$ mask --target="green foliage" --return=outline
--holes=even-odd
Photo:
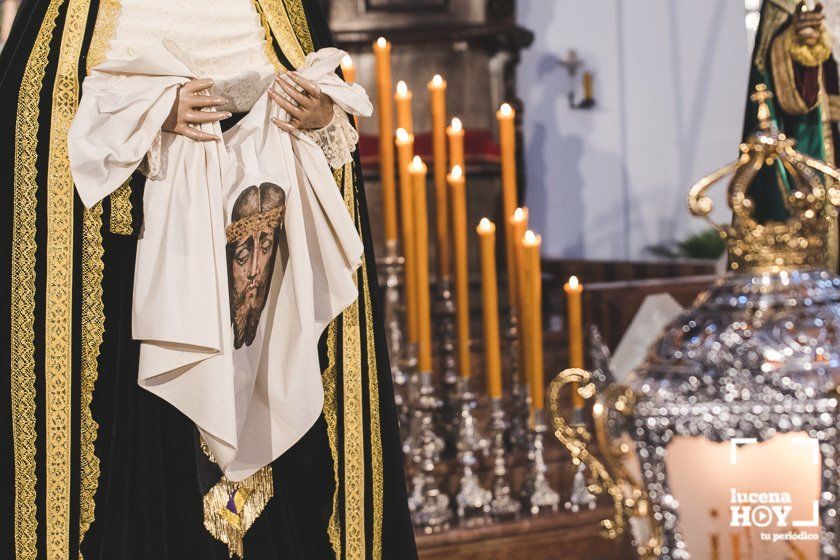
[[[722,257],[725,252],[725,243],[716,230],[710,229],[694,234],[681,241],[673,241],[648,247],[647,251],[656,256],[671,259],[677,259],[682,258],[716,260]]]

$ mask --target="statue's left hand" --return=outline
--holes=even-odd
[[[290,119],[287,123],[276,118],[272,119],[275,125],[288,132],[296,130],[303,130],[323,128],[331,122],[333,115],[333,103],[330,97],[322,93],[319,87],[314,83],[298,75],[294,72],[288,72],[277,76],[275,83],[285,94],[285,96],[280,93],[273,87],[269,89],[269,94],[273,101],[288,113]]]

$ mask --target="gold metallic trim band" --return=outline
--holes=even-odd
[[[346,557],[353,560],[366,558],[365,503],[365,450],[361,347],[361,332],[359,314],[359,302],[358,297],[343,313],[342,365],[344,438],[344,484]],[[344,201],[352,217],[355,215],[355,197],[351,174],[349,188],[346,179],[349,165],[342,170],[335,170],[336,183],[344,186]]]
[[[772,77],[776,86],[775,91],[779,105],[784,112],[790,115],[805,115],[816,107],[819,101],[809,106],[800,95],[795,82],[793,62],[789,52],[789,46],[792,40],[793,29],[790,28],[773,41],[770,54]],[[820,83],[823,69],[818,68]]]
[[[47,182],[47,237],[45,338],[46,436],[46,560],[65,560],[69,557],[70,544],[72,405],[72,348],[74,187],[70,170],[67,146],[67,134],[78,104],[79,88],[78,66],[89,8],[89,0],[70,0],[65,18],[52,101],[50,143]]]
[[[87,54],[87,73],[89,74],[91,69],[99,65],[105,61],[106,55],[110,47],[110,43],[115,33],[119,16],[121,12],[121,5],[119,0],[100,0],[98,12],[90,47]]]
[[[121,235],[133,235],[132,218],[131,185],[131,177],[126,182],[110,195],[110,212],[109,229],[111,233]]]
[[[314,46],[304,8],[301,0],[285,0],[284,3],[293,29],[298,40],[298,42],[304,53],[310,53],[314,51]]]
[[[14,175],[11,283],[11,388],[15,491],[14,531],[15,535],[15,557],[19,560],[36,560],[37,554],[36,465],[34,323],[35,291],[36,277],[35,273],[37,189],[37,149],[39,125],[39,104],[46,67],[49,61],[50,45],[63,0],[52,0],[47,8],[24,71],[19,93],[16,120]]]
[[[304,62],[305,54],[294,30],[288,14],[283,4],[294,0],[257,0],[257,3],[281,49],[283,53],[296,68],[301,66]]]
[[[102,242],[102,205],[99,203],[92,208],[84,211],[83,224],[82,273],[81,354],[80,441],[80,522],[79,542],[80,546],[87,531],[94,520],[95,508],[94,498],[98,485],[100,470],[100,462],[95,453],[95,443],[99,426],[92,416],[91,406],[95,384],[98,377],[98,357],[104,334],[103,276],[104,266],[102,258],[104,253]]]
[[[322,382],[324,389],[324,406],[323,410],[327,428],[330,451],[333,459],[334,482],[335,486],[332,502],[332,511],[328,525],[328,534],[335,556],[336,560],[341,560],[343,547],[342,542],[341,517],[339,510],[340,479],[339,474],[338,449],[338,432],[337,421],[338,411],[336,357],[337,343],[337,323],[341,318],[337,318],[328,326],[327,341],[327,366],[322,375]]]

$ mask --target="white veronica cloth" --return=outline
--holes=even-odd
[[[358,296],[352,274],[360,264],[364,248],[322,151],[306,134],[289,135],[270,123],[271,116],[287,117],[264,93],[244,119],[224,135],[224,141],[199,143],[178,135],[163,134],[164,173],[147,181],[144,196],[144,224],[138,244],[134,291],[133,336],[142,342],[138,384],[173,404],[196,423],[223,472],[232,481],[242,480],[280,456],[310,428],[321,412],[323,399],[317,343],[325,326]],[[80,199],[88,208],[120,186],[140,164],[174,103],[177,87],[197,75],[175,45],[166,42],[131,60],[110,60],[95,69],[85,81],[82,98],[68,138],[71,167]],[[267,291],[247,342],[235,341],[231,315],[237,304],[233,289],[230,239],[226,235],[238,197],[245,191],[267,183],[284,192],[285,220],[276,246]],[[333,73],[344,53],[333,48],[312,53],[299,73],[316,82],[344,110],[369,116],[372,108],[362,88],[345,84]],[[218,123],[201,129],[222,136]]]

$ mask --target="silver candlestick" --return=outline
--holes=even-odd
[[[578,462],[577,470],[573,479],[571,491],[569,500],[563,505],[566,509],[576,513],[583,509],[594,509],[596,506],[596,498],[589,490],[584,473],[585,469],[583,462]]]
[[[528,456],[528,471],[523,489],[523,497],[531,514],[535,515],[548,509],[557,512],[560,502],[560,495],[551,488],[546,477],[548,469],[544,457],[544,435],[547,430],[544,409],[533,410],[531,421],[532,434],[530,440],[530,446]]]
[[[454,440],[457,434],[455,430],[457,425],[456,421],[459,411],[458,377],[457,368],[457,352],[455,332],[455,317],[456,311],[452,287],[452,282],[450,276],[442,276],[439,281],[437,309],[438,325],[437,331],[439,364],[443,386],[443,408],[440,415],[441,430],[450,441]]]
[[[492,516],[496,519],[518,518],[522,505],[512,497],[509,482],[506,463],[505,436],[508,425],[506,420],[501,398],[492,398],[492,427],[493,435],[492,439],[493,473],[494,478],[493,487],[493,496],[490,506]]]
[[[507,356],[507,368],[510,373],[511,387],[511,401],[510,420],[508,430],[508,443],[511,448],[517,448],[526,449],[529,436],[528,420],[530,407],[528,385],[521,380],[520,363],[520,348],[519,337],[518,314],[515,307],[510,307],[509,323],[506,335],[508,349]]]
[[[431,372],[420,372],[418,376],[420,383],[419,393],[413,405],[415,417],[412,424],[414,446],[412,458],[415,464],[414,475],[411,482],[412,492],[408,501],[414,526],[428,533],[448,529],[452,513],[449,507],[449,499],[440,489],[435,480],[434,469],[440,458],[440,454],[444,446],[443,440],[435,431],[434,413],[441,404],[435,395]]]
[[[461,406],[460,411],[458,440],[457,441],[458,459],[462,466],[462,470],[458,493],[455,497],[459,520],[464,525],[472,525],[482,523],[489,519],[490,505],[493,496],[491,492],[481,486],[474,469],[479,463],[478,455],[487,454],[488,442],[481,434],[477,426],[473,411],[476,406],[476,397],[469,389],[469,378],[459,378],[458,384]]]
[[[401,304],[401,293],[404,259],[398,255],[396,240],[387,240],[386,245],[386,256],[384,261],[385,275],[385,295],[384,308],[386,332],[394,391],[402,440],[406,438],[410,419],[409,412],[409,400],[408,389],[409,373],[405,368],[406,361],[405,357],[406,352],[403,328],[404,308]]]

